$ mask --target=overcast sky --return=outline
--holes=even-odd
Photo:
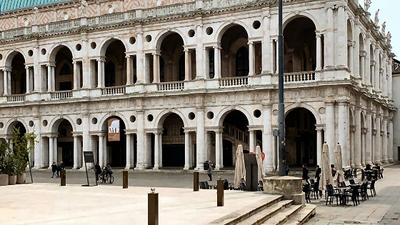
[[[392,48],[392,52],[396,54],[396,59],[400,59],[400,29],[398,24],[400,20],[400,0],[372,0],[371,6],[368,11],[371,13],[372,20],[374,19],[375,13],[377,9],[381,9],[378,15],[379,19],[379,27],[386,20],[386,32],[390,31],[392,35],[391,42]],[[359,4],[364,7],[364,0],[359,0]]]

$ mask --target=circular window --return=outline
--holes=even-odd
[[[261,25],[260,21],[254,21],[253,24],[253,28],[255,29],[259,29]]]
[[[192,29],[188,31],[188,35],[189,37],[193,37],[195,35],[195,31]]]
[[[209,36],[210,35],[213,33],[213,28],[212,27],[208,27],[206,30],[206,32]]]
[[[214,113],[210,111],[211,112],[207,112],[207,118],[209,119],[213,119],[214,117]]]
[[[76,50],[79,51],[82,49],[82,45],[81,44],[77,44],[76,46]]]
[[[97,44],[95,42],[91,42],[91,48],[94,49],[96,48]]]
[[[0,123],[0,128],[3,128],[4,126],[4,125],[1,121]]]
[[[42,124],[44,125],[42,126],[47,126],[48,125],[48,121],[47,120],[43,120]]]
[[[136,121],[136,117],[132,115],[131,117],[130,115],[130,120],[132,123]]]
[[[253,114],[256,118],[259,118],[261,115],[261,111],[257,109],[257,110],[254,111]]]
[[[195,118],[195,114],[192,112],[191,111],[188,115],[189,119],[192,120]]]
[[[28,51],[28,56],[33,56],[33,51],[31,50]]]
[[[77,124],[80,125],[82,124],[82,119],[80,118],[79,117],[76,121]]]
[[[130,37],[129,42],[131,44],[135,44],[136,40],[136,38],[134,37]]]
[[[154,115],[150,114],[147,116],[147,120],[151,122],[152,120],[153,122],[153,116]]]
[[[31,121],[29,121],[28,125],[31,127],[35,126],[34,125],[34,123],[31,119]]]
[[[146,41],[149,42],[152,40],[152,36],[151,35],[147,35],[145,38]]]
[[[93,117],[95,118],[92,118],[91,122],[92,120],[92,124],[97,124],[97,118]]]
[[[42,50],[41,48],[41,54],[44,55],[45,55],[47,51],[46,50],[44,47]]]

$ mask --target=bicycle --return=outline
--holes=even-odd
[[[114,182],[114,178],[113,174],[103,174],[105,175],[99,174],[99,178],[98,181],[99,183],[103,183],[106,184],[104,183],[112,184]]]

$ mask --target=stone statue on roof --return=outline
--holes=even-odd
[[[379,23],[379,16],[378,18],[379,12],[381,10],[378,9],[375,13],[374,22],[377,27]]]
[[[36,26],[38,22],[38,15],[39,11],[38,13],[38,8],[36,7],[33,8],[34,13],[34,17],[33,21]]]
[[[388,31],[386,36],[387,40],[387,43],[390,44],[391,42],[391,40],[392,36],[390,31]]]
[[[371,4],[371,0],[364,0],[364,10],[367,11],[369,10],[367,9],[369,9]]]
[[[386,26],[386,21],[384,21],[381,26],[381,32],[384,36],[385,35],[386,31],[385,32]]]
[[[87,10],[88,4],[86,0],[81,0],[81,8],[82,16],[85,17],[87,16]]]

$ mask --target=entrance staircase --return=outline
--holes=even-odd
[[[210,225],[218,224],[229,225],[296,225],[303,224],[316,214],[316,206],[311,204],[299,205],[294,205],[292,200],[284,200],[282,195],[270,195],[260,201],[255,203],[244,207],[230,214],[220,218],[210,223]]]

